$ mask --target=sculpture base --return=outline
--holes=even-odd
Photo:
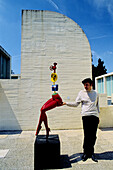
[[[45,135],[38,135],[36,138],[34,146],[34,170],[37,170],[42,168],[45,169],[52,169],[59,168],[60,166],[60,143],[59,136],[57,135],[49,135],[48,140],[47,140]]]

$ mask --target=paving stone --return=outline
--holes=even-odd
[[[10,150],[8,149],[3,149],[1,150],[0,151],[0,158],[4,158],[8,152]]]

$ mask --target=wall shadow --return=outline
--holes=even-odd
[[[3,88],[2,87],[0,83],[0,131],[18,130],[20,131],[22,130],[20,125],[17,119],[12,107],[11,106],[10,102],[5,93]],[[14,103],[16,99],[17,98],[14,98]],[[15,106],[13,107],[19,107],[17,106],[13,105]],[[12,98],[11,99],[12,101]]]
[[[10,130],[6,131],[8,130],[2,130],[4,131],[0,130],[0,135],[10,135],[21,134],[22,132],[22,130]]]

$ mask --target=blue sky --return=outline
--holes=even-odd
[[[103,60],[108,72],[113,72],[113,66],[112,68],[113,62],[113,0],[0,0],[0,44],[12,57],[12,68],[16,75],[20,73],[21,55],[21,13],[22,9],[47,10],[58,12],[65,15],[75,21],[82,28],[86,35],[89,41],[91,48],[93,56],[93,62],[96,66],[99,57]]]

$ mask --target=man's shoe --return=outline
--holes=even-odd
[[[98,161],[94,154],[93,154],[91,158],[92,158],[93,161],[98,162]]]
[[[83,154],[82,159],[82,161],[86,161],[88,158],[89,157],[85,154]]]

